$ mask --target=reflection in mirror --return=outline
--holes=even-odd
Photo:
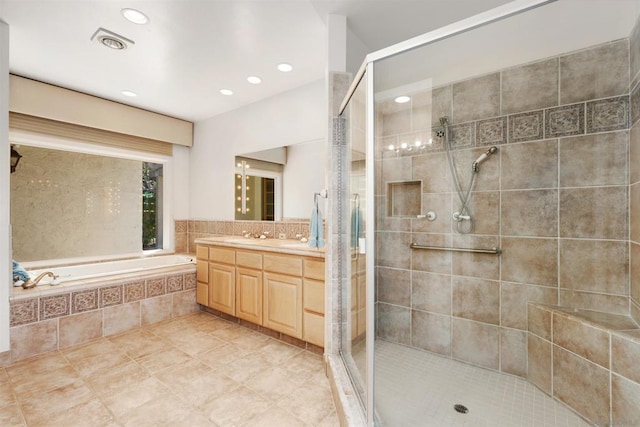
[[[13,259],[21,262],[136,254],[149,249],[161,249],[163,245],[163,217],[162,212],[163,164],[22,145],[19,150],[22,156],[20,167],[10,177],[10,191]]]
[[[281,193],[283,165],[244,157],[236,157],[235,194],[235,220],[247,220],[270,221],[280,220],[282,215]]]

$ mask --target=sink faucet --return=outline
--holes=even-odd
[[[49,276],[55,280],[60,276],[55,275],[53,272],[48,271],[42,273],[32,280],[30,279],[23,283],[22,286],[25,289],[30,289],[36,287],[38,284],[44,277]]]

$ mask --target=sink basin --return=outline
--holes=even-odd
[[[224,239],[224,242],[227,243],[250,244],[254,244],[259,243],[262,241],[259,239],[243,238],[239,237],[241,238],[234,238]]]

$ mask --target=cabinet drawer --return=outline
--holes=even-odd
[[[303,340],[321,347],[324,347],[324,316],[319,315],[305,311],[303,315],[303,330]]]
[[[264,254],[264,270],[272,272],[296,276],[302,276],[302,261],[301,257],[280,255]]]
[[[324,261],[304,259],[304,277],[318,280],[323,281],[325,276],[325,265]]]
[[[324,287],[324,282],[305,279],[303,282],[303,308],[306,310],[312,311],[319,314],[324,314],[325,310]]]
[[[249,268],[261,270],[262,268],[262,256],[260,253],[252,252],[236,251],[236,265]]]
[[[235,264],[235,249],[229,249],[218,247],[209,247],[209,260],[220,263],[227,264]]]
[[[207,284],[208,282],[208,274],[209,270],[208,261],[198,259],[196,262],[196,271],[197,281],[200,282]]]
[[[207,246],[197,245],[196,254],[197,259],[198,259],[208,260],[208,253],[209,253],[208,249],[209,249]]]
[[[196,299],[197,303],[202,305],[207,306],[209,305],[208,284],[198,282],[197,285],[196,295]]]

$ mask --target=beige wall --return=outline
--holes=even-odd
[[[25,146],[19,146],[19,152],[23,156],[15,173],[11,174],[11,221],[13,229],[13,258],[20,262],[53,259],[120,254],[138,252],[142,250],[141,191],[141,161],[136,161]]]

